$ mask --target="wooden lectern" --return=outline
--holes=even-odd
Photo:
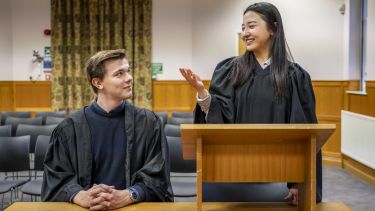
[[[299,200],[298,210],[308,211],[316,211],[316,153],[327,140],[337,127],[333,124],[181,124],[183,155],[184,159],[196,159],[197,167],[197,210],[202,210],[202,182],[285,182],[300,183],[299,190]]]

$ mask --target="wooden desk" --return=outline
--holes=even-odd
[[[222,211],[226,210],[235,211],[296,211],[298,208],[289,206],[285,203],[251,203],[247,202],[245,203],[231,202],[221,203],[212,202],[208,203],[203,203],[203,210],[210,211]],[[6,209],[5,211],[70,211],[86,211],[87,209],[82,208],[76,205],[70,203],[60,202],[16,202]],[[176,202],[174,203],[141,203],[122,208],[116,210],[121,211],[143,211],[147,210],[158,211],[183,211],[196,210],[196,202]],[[330,202],[328,203],[321,203],[317,204],[317,211],[351,211],[345,204],[341,203],[334,203]]]

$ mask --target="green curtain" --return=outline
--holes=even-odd
[[[53,110],[75,110],[91,103],[95,96],[87,80],[85,69],[84,69],[87,59],[98,51],[108,49],[117,49],[122,48],[126,49],[128,59],[131,67],[134,80],[133,99],[131,100],[137,106],[151,109],[152,104],[151,53],[151,28],[152,0],[51,0],[51,12],[52,38],[51,43],[53,68],[52,85],[52,104]]]

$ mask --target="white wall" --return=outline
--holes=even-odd
[[[163,63],[164,74],[158,75],[158,79],[164,80],[165,79],[182,79],[178,70],[179,67],[192,67],[192,4],[191,0],[180,0],[176,1],[172,0],[154,0],[153,3],[152,26],[152,61],[158,63]]]
[[[369,80],[375,80],[375,1],[373,0],[368,0],[368,8],[367,29],[367,41],[366,60],[365,71],[367,72],[367,76],[366,79]]]
[[[346,0],[345,22],[344,31],[344,46],[345,44],[344,51],[344,78],[354,80],[360,80],[361,76],[361,50],[360,50],[362,38],[362,29],[361,23],[362,19],[361,14],[361,2],[357,0]]]
[[[12,39],[12,35],[11,12],[10,13],[11,6],[11,1],[9,0],[0,0],[0,31],[1,29],[0,36],[0,62],[1,66],[0,71],[0,80],[13,80],[12,75],[12,47],[11,43]]]
[[[152,61],[164,63],[164,73],[157,79],[166,80],[182,79],[178,71],[178,66],[191,67],[205,79],[210,79],[214,68],[218,62],[223,59],[237,54],[237,34],[240,30],[243,10],[252,3],[257,2],[252,0],[203,0],[153,0],[153,18],[152,22],[153,32]],[[297,2],[292,0],[268,0],[279,8],[283,18],[287,39],[295,60],[310,72],[313,80],[348,80],[356,76],[349,71],[349,28],[345,28],[349,23],[348,0],[301,0]],[[20,0],[0,0],[0,63],[2,64],[0,80],[28,80],[30,75],[35,77],[40,69],[31,63],[32,57],[32,50],[39,50],[43,55],[45,46],[50,46],[50,37],[43,36],[43,29],[50,28],[50,0],[40,0],[26,1]],[[375,80],[375,60],[370,58],[375,58],[375,1],[369,0],[368,4],[367,59],[365,68],[368,80]],[[344,1],[347,5],[347,11],[344,16],[338,12],[338,8]]]
[[[282,16],[285,29],[286,37],[295,60],[298,63],[309,72],[313,80],[345,80],[343,73],[343,55],[344,49],[343,45],[344,41],[343,35],[344,29],[344,17],[338,10],[339,5],[343,3],[343,0],[301,0],[297,2],[292,0],[277,1],[269,1],[274,3],[279,9]]]
[[[343,60],[344,54],[344,16],[339,13],[338,7],[345,0],[334,0],[330,1],[322,0],[301,0],[297,2],[292,0],[285,0],[281,1],[273,0],[268,0],[279,8],[282,16],[288,42],[296,62],[302,65],[305,69],[309,71],[314,80],[342,80],[346,79],[343,74],[344,64]],[[192,67],[194,71],[200,74],[203,79],[210,79],[214,68],[218,62],[225,58],[237,55],[237,44],[236,37],[242,22],[242,13],[245,7],[257,1],[245,0],[230,1],[228,0],[191,0],[193,5],[192,8],[192,26],[188,23],[187,28],[192,27]],[[159,78],[168,79],[178,79],[181,77],[175,75],[175,69],[168,69],[169,55],[174,53],[167,53],[164,57],[164,74]],[[173,0],[157,0],[153,2],[155,10],[161,2],[166,6],[163,10],[173,10],[173,7],[167,7],[171,4],[175,4]],[[167,45],[173,37],[160,39],[154,36],[154,45],[162,46]],[[190,58],[184,58],[186,65],[191,62]],[[169,16],[168,19],[179,19],[178,15],[176,16]],[[154,20],[154,25],[162,25],[163,23]],[[154,11],[154,15],[160,13],[160,11]],[[174,48],[179,48],[179,45],[175,45]],[[189,38],[185,35],[184,39]],[[187,12],[183,10],[179,12]],[[184,25],[187,23],[180,23]]]
[[[241,31],[242,16],[240,11],[242,11],[241,5],[241,1],[215,0],[206,0],[202,1],[198,0],[192,0],[193,2],[193,71],[198,72],[202,79],[211,79],[214,68],[220,61],[229,57],[236,56],[238,50],[237,47],[237,32]]]
[[[51,19],[50,10],[50,0],[34,0],[30,1],[18,0],[11,0],[12,10],[12,37],[13,59],[13,80],[29,80],[30,75],[34,78],[37,76],[40,70],[38,65],[32,63],[32,50],[38,50],[44,56],[44,46],[50,46],[50,36],[45,36],[42,30],[51,28],[50,19]]]

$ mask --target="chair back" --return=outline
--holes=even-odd
[[[182,118],[176,117],[172,117],[168,119],[167,124],[179,125],[182,124],[193,124],[193,118]]]
[[[9,137],[11,136],[11,132],[12,126],[10,125],[2,125],[4,126],[0,126],[0,137]]]
[[[30,135],[30,153],[34,153],[35,151],[35,146],[38,136],[41,135],[51,136],[53,131],[56,127],[58,125],[27,125],[21,124],[17,126],[16,136],[19,136]]]
[[[50,137],[52,136],[39,135],[36,142],[35,149],[35,159],[34,161],[35,165],[34,170],[41,171],[43,171],[44,165],[43,166],[44,159],[49,145]]]
[[[42,121],[44,126],[46,123],[46,118],[49,117],[57,117],[64,118],[66,116],[66,112],[64,111],[60,111],[58,112],[36,112],[35,117],[42,117],[43,121]]]
[[[16,131],[19,124],[36,125],[42,125],[42,117],[30,118],[11,117],[8,117],[5,122],[6,125],[12,125],[12,136],[14,136],[16,135]]]
[[[164,128],[165,135],[171,137],[181,137],[181,132],[180,127],[179,125],[167,124],[166,124]]]
[[[171,172],[190,173],[195,173],[196,171],[196,161],[194,160],[184,160],[183,157],[182,146],[180,137],[171,137],[167,136],[167,140],[169,149],[170,161],[171,168],[170,169]]]
[[[47,116],[45,121],[45,125],[53,125],[61,123],[65,118],[66,117],[57,117]]]
[[[183,118],[193,118],[194,116],[193,117],[193,112],[172,112],[172,116],[171,114],[172,117]]]
[[[1,125],[4,125],[5,124],[5,120],[9,117],[13,117],[26,118],[31,118],[32,116],[31,117],[31,112],[2,112],[1,119]]]
[[[155,113],[162,121],[162,122],[164,126],[167,122],[168,118],[168,112],[164,111],[165,112],[155,112]]]
[[[0,137],[0,172],[7,172],[26,171],[30,170],[29,147],[30,140],[30,136],[22,136],[20,137]]]

